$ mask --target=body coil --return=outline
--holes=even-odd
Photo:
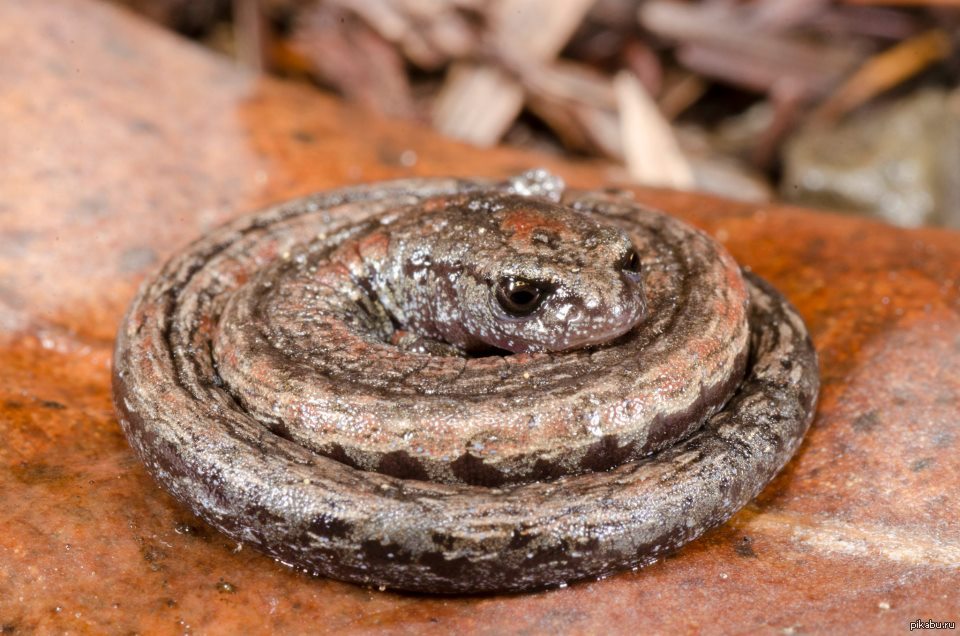
[[[343,189],[285,203],[217,229],[174,257],[140,290],[120,330],[115,351],[114,400],[125,435],[152,475],[181,502],[228,536],[310,572],[359,583],[433,593],[515,591],[556,585],[648,563],[724,521],[757,494],[795,452],[811,420],[818,391],[817,360],[803,322],[780,294],[756,276],[745,274],[716,242],[672,217],[646,209],[621,193],[566,190],[556,177],[537,170],[504,182],[434,179],[404,180]]]

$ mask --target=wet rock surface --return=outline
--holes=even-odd
[[[682,194],[637,190],[637,198],[701,227],[723,242],[738,260],[775,284],[800,309],[819,351],[823,384],[818,416],[797,456],[759,497],[730,521],[672,556],[644,569],[536,594],[445,599],[383,592],[301,575],[211,530],[156,486],[125,443],[110,402],[110,352],[121,316],[144,276],[171,254],[217,224],[273,202],[316,190],[389,177],[447,174],[500,177],[545,164],[578,188],[609,185],[603,168],[568,165],[513,151],[473,151],[416,129],[385,123],[306,90],[246,76],[230,64],[111,8],[85,2],[13,2],[0,4],[0,40],[14,43],[17,54],[0,56],[0,115],[5,123],[0,184],[0,488],[5,506],[0,545],[0,627],[5,632],[230,633],[333,631],[352,633],[548,632],[743,631],[835,632],[838,626],[875,633],[905,631],[917,617],[956,621],[960,529],[954,499],[960,479],[960,288],[960,253],[956,232],[900,229],[857,219]]]

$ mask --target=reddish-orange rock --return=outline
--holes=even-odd
[[[148,633],[365,632],[716,632],[902,632],[916,619],[960,619],[960,418],[960,234],[933,230],[905,231],[869,222],[778,207],[737,204],[693,195],[637,190],[637,198],[703,227],[724,242],[736,257],[785,291],[804,315],[821,355],[823,385],[819,415],[798,455],[756,501],[727,524],[650,568],[554,591],[505,597],[431,598],[380,592],[300,575],[209,530],[155,486],[129,450],[113,415],[109,389],[111,345],[120,317],[141,279],[172,252],[212,226],[269,202],[337,185],[414,174],[503,175],[547,165],[580,187],[607,186],[610,176],[597,167],[575,166],[520,152],[472,150],[410,126],[384,122],[307,89],[250,77],[225,61],[109,7],[88,2],[7,0],[0,13],[0,292],[0,502],[0,632]]]

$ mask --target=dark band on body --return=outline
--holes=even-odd
[[[467,357],[391,352],[388,360],[368,357],[392,349],[379,335],[359,344],[350,336],[330,352],[337,365],[312,364],[310,341],[286,356],[273,326],[262,322],[223,337],[223,313],[239,289],[257,304],[268,287],[291,279],[264,277],[263,272],[301,272],[335,246],[357,238],[366,219],[452,197],[500,195],[507,185],[437,179],[393,182],[338,191],[284,204],[216,231],[173,259],[136,299],[118,337],[114,370],[115,402],[125,434],[152,475],[190,509],[228,535],[295,566],[338,579],[415,591],[454,593],[531,589],[609,573],[649,562],[727,519],[760,491],[796,450],[812,418],[818,387],[816,356],[802,321],[778,292],[752,275],[732,277],[729,256],[700,232],[616,195],[565,192],[561,204],[601,218],[628,233],[643,257],[649,319],[612,343],[580,351]],[[311,438],[309,418],[292,423],[278,414],[308,410],[297,377],[310,377],[352,426],[381,420],[392,435],[377,439],[360,426],[358,437]],[[407,424],[437,416],[477,416],[479,437],[461,440],[458,453],[446,434],[431,447],[428,429],[404,438]],[[737,279],[743,290],[742,316],[715,317],[715,307],[736,296]],[[647,390],[660,391],[655,413],[636,407]],[[660,367],[663,385],[637,383],[638,373]],[[225,362],[233,365],[229,382],[220,373]],[[734,282],[718,291],[713,276]],[[215,350],[218,337],[237,349]],[[697,372],[695,392],[684,383]],[[726,338],[726,349],[710,344]]]

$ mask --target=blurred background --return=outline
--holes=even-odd
[[[386,116],[416,121],[479,147],[504,144],[619,166],[624,177],[639,184],[705,192],[748,201],[781,200],[875,217],[901,226],[960,224],[960,0],[330,0],[113,0],[233,58],[252,69],[313,84]]]

